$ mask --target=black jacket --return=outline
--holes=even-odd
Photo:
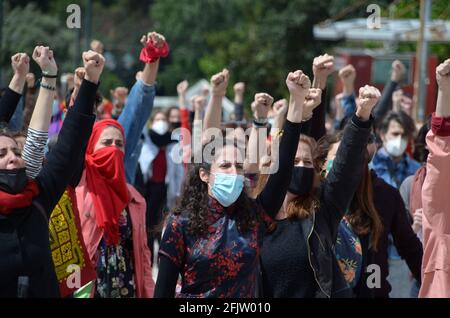
[[[389,272],[388,256],[389,234],[393,234],[394,244],[400,255],[405,260],[415,279],[420,283],[421,279],[421,268],[423,252],[423,248],[421,242],[413,231],[408,218],[408,214],[405,209],[403,201],[398,190],[388,184],[382,179],[378,177],[374,171],[370,171],[373,182],[374,203],[376,209],[380,216],[383,226],[383,233],[378,244],[377,251],[363,247],[363,258],[367,259],[366,264],[379,264],[381,277],[380,282],[380,288],[368,289],[366,282],[370,273],[362,272],[360,282],[355,288],[358,297],[363,298],[375,297],[376,298],[388,298],[391,290],[391,286],[387,279]],[[363,243],[364,238],[361,238]]]
[[[0,100],[0,128],[2,128],[8,124],[14,114],[14,113],[22,95],[15,92],[8,87],[7,89],[6,87],[4,94]]]
[[[87,81],[83,81],[73,109],[68,111],[56,145],[52,150],[46,163],[36,179],[39,189],[39,193],[33,200],[33,205],[12,211],[9,215],[0,215],[0,297],[17,297],[18,280],[21,275],[29,278],[28,297],[59,297],[59,290],[50,249],[48,223],[48,218],[73,176],[73,167],[79,165],[80,154],[85,148],[91,133],[95,117],[92,112],[97,86]]]
[[[331,170],[319,191],[319,202],[320,206],[310,218],[302,220],[301,224],[308,247],[308,254],[318,287],[316,297],[326,297],[331,298],[352,297],[353,293],[347,286],[336,260],[335,249],[338,227],[346,211],[350,204],[361,178],[365,159],[365,153],[371,125],[373,120],[363,122],[355,115],[344,130],[344,134]]]

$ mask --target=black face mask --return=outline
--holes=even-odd
[[[304,196],[310,193],[313,187],[314,177],[314,168],[298,167],[294,167],[292,176],[288,191],[296,195]]]
[[[0,191],[6,192],[10,194],[17,194],[22,192],[25,188],[27,184],[28,180],[26,173],[26,168],[20,169],[14,169],[12,170],[0,169]]]
[[[181,127],[181,122],[174,122],[170,123],[170,130],[172,131]]]

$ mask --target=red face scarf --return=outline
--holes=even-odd
[[[115,146],[109,146],[98,150],[94,152],[94,149],[104,129],[110,125],[120,130],[124,137],[124,132],[123,128],[116,120],[106,119],[95,123],[88,145],[86,153],[86,179],[87,187],[92,196],[96,217],[96,221],[98,226],[104,229],[104,238],[107,245],[117,245],[119,240],[119,216],[128,204],[129,198],[127,186],[125,178],[124,161],[124,153]]]
[[[13,210],[23,208],[31,205],[33,197],[35,197],[39,192],[37,183],[33,180],[29,179],[29,180],[25,188],[21,193],[15,194],[10,194],[4,191],[0,191],[0,214],[7,215],[5,214],[10,214]]]

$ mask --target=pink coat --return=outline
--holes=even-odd
[[[146,203],[143,197],[138,193],[134,187],[128,184],[128,188],[130,196],[130,201],[128,207],[132,224],[133,253],[136,287],[136,296],[139,298],[149,298],[153,297],[154,287],[150,262],[151,258],[151,253],[148,247],[146,229]],[[79,211],[83,238],[91,261],[95,269],[98,257],[98,247],[103,235],[103,230],[97,226],[93,204],[91,195],[87,192],[85,171],[84,171],[80,182],[76,189],[77,206]]]
[[[422,222],[424,251],[422,266],[422,285],[420,290],[419,297],[441,297],[450,298],[450,137],[441,137],[430,131],[427,136],[427,143],[430,153],[427,163],[427,174],[422,188],[423,218]]]

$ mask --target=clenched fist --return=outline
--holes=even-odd
[[[223,71],[212,76],[211,78],[212,94],[219,97],[224,97],[226,93],[227,85],[228,87],[229,75],[229,71],[225,68]]]
[[[334,71],[334,57],[328,54],[324,54],[314,58],[313,64],[314,84],[316,88],[324,89],[326,86],[327,77]]]
[[[272,105],[274,100],[273,97],[268,94],[264,93],[257,93],[256,95],[255,93],[254,103],[255,101],[254,108],[254,117],[257,119],[266,119],[269,111]]]
[[[146,35],[143,35],[141,38],[141,43],[144,47],[149,43],[147,42],[152,41],[153,45],[157,48],[159,48],[163,47],[163,46],[166,41],[165,37],[162,35],[156,32],[150,32]]]
[[[90,51],[84,52],[82,56],[84,65],[85,73],[85,79],[97,85],[104,67],[105,63],[105,58],[100,54],[91,50]]]
[[[439,86],[439,89],[447,94],[450,94],[450,59],[447,59],[447,60],[440,64],[436,69],[436,79]]]
[[[177,91],[178,95],[185,95],[187,90],[189,86],[189,82],[186,80],[185,80],[181,82],[177,85]]]
[[[392,63],[392,67],[391,80],[398,83],[399,82],[402,80],[406,72],[406,68],[402,62],[398,60],[396,60]]]
[[[354,90],[354,84],[356,77],[356,70],[353,65],[349,64],[350,65],[347,65],[341,69],[340,69],[338,74],[343,86],[344,94],[346,96],[353,94]]]
[[[305,99],[303,113],[303,118],[304,120],[309,119],[311,118],[313,114],[313,110],[321,103],[321,100],[322,90],[318,88],[310,88],[308,94]]]
[[[288,88],[290,93],[294,98],[294,99],[299,97],[304,99],[308,93],[311,86],[311,83],[309,77],[300,70],[297,70],[297,71],[289,73],[286,80],[286,84]]]
[[[55,60],[54,57],[53,51],[48,47],[40,46],[36,46],[33,52],[32,58],[39,66],[44,74],[52,75],[56,75],[58,70],[58,68]]]
[[[357,101],[357,108],[356,115],[363,120],[369,120],[372,110],[375,106],[381,96],[380,90],[372,86],[366,85],[360,88],[359,93],[359,98]]]
[[[20,78],[25,78],[27,74],[29,71],[30,64],[30,60],[27,54],[25,53],[18,53],[11,57],[11,65],[15,75],[22,77]]]

